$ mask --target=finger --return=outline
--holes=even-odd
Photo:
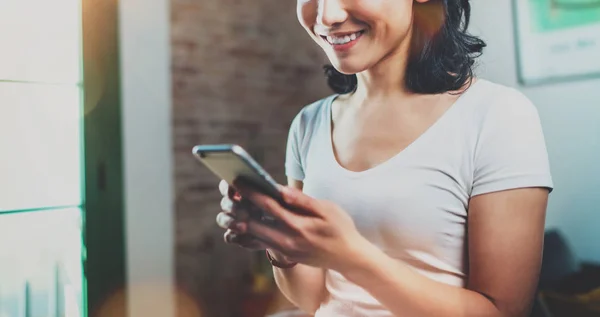
[[[216,220],[218,226],[224,229],[235,229],[236,222],[234,217],[228,214],[222,212],[217,215]]]
[[[248,234],[244,235],[239,235],[238,238],[235,243],[239,246],[246,249],[253,250],[265,250],[267,247],[267,245],[255,238]]]
[[[248,226],[248,222],[252,220],[257,221],[261,219],[261,217],[251,217],[248,212],[244,210],[233,212],[222,212],[217,215],[216,220],[218,226],[224,229],[230,229],[235,231],[238,233],[246,233]]]
[[[291,251],[290,249],[294,243],[294,239],[292,235],[288,232],[284,232],[285,229],[281,227],[275,228],[267,225],[259,221],[252,220],[247,223],[246,232],[250,235],[261,241],[263,243],[268,247],[284,253],[287,251]]]
[[[305,194],[299,189],[287,186],[282,186],[280,190],[282,194],[282,197],[285,203],[295,210],[297,209],[311,215],[322,217],[324,215],[320,212],[321,208],[319,208],[319,201]]]
[[[230,186],[228,188],[227,196],[234,201],[238,202],[242,200],[242,196],[238,193],[234,187]]]
[[[250,218],[253,213],[257,213],[260,214],[260,211],[255,211],[256,207],[255,207],[248,203],[237,203],[232,201],[228,197],[224,196],[221,200],[220,204],[221,210],[225,213],[230,215],[237,220],[241,221],[245,221]]]
[[[233,212],[232,211],[234,207],[234,203],[229,197],[225,196],[221,199],[220,206],[223,211],[229,212]]]
[[[235,203],[234,206],[236,213],[240,213],[241,218],[237,218],[240,220],[257,219],[261,219],[265,212],[259,207],[244,197],[239,203]]]
[[[249,188],[242,185],[239,188],[240,193],[247,199],[251,201],[254,205],[265,212],[269,213],[281,222],[291,228],[297,229],[299,224],[303,223],[304,219],[299,215],[286,209],[280,205],[277,201],[268,196]]]
[[[232,243],[236,243],[234,242],[237,238],[238,239],[239,234],[238,234],[231,230],[227,230],[224,235],[224,239],[225,243],[231,244]]]
[[[248,224],[245,220],[240,220],[234,215],[222,212],[217,215],[216,221],[219,227],[224,229],[228,229],[234,231],[239,234],[243,234],[247,232]]]
[[[301,190],[287,186],[277,185],[284,201],[284,205],[289,209],[283,208],[295,214],[306,216],[318,216],[319,218],[323,217],[319,207],[319,201],[303,193]],[[257,191],[251,184],[249,184],[242,179],[235,181],[235,186],[242,196],[252,200],[251,197],[269,197]],[[257,203],[258,207],[264,207],[262,206]],[[276,201],[279,206],[282,205]]]
[[[267,248],[267,245],[262,242],[254,237],[248,234],[239,234],[229,229],[224,235],[224,239],[226,243],[231,244],[235,244],[243,248],[253,250],[263,250]]]
[[[219,184],[219,190],[222,196],[228,197],[233,201],[240,201],[241,197],[237,191],[224,180],[221,180]]]

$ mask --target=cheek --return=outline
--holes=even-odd
[[[413,4],[412,0],[410,1],[407,0],[396,2],[388,8],[385,12],[387,12],[386,20],[389,21],[389,24],[394,26],[395,29],[405,30],[410,27],[413,21]]]
[[[316,22],[317,12],[317,5],[316,0],[297,0],[297,18],[300,23],[308,32],[312,34],[314,26]]]
[[[382,41],[394,43],[400,38],[406,37],[407,33],[410,29],[413,21],[412,15],[413,13],[412,0],[399,0],[395,1],[387,0],[372,0],[371,5],[367,8],[365,5],[364,12],[368,13],[367,17],[368,21],[375,29]]]

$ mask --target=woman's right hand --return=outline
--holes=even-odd
[[[226,181],[222,180],[219,185],[219,189],[222,195],[221,206],[222,211],[217,216],[216,220],[218,225],[226,230],[224,237],[225,242],[229,244],[234,244],[246,249],[253,250],[265,250],[268,246],[248,233],[242,232],[239,227],[247,228],[250,221],[257,221],[250,218],[252,214],[260,214],[260,211],[251,205],[250,202],[244,200]]]

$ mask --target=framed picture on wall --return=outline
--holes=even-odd
[[[513,0],[518,71],[520,82],[525,85],[532,85],[549,82],[596,76],[600,76],[600,0]]]

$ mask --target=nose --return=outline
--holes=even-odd
[[[342,0],[318,0],[318,8],[317,23],[324,26],[331,27],[342,23],[348,19],[348,14],[343,5]]]

